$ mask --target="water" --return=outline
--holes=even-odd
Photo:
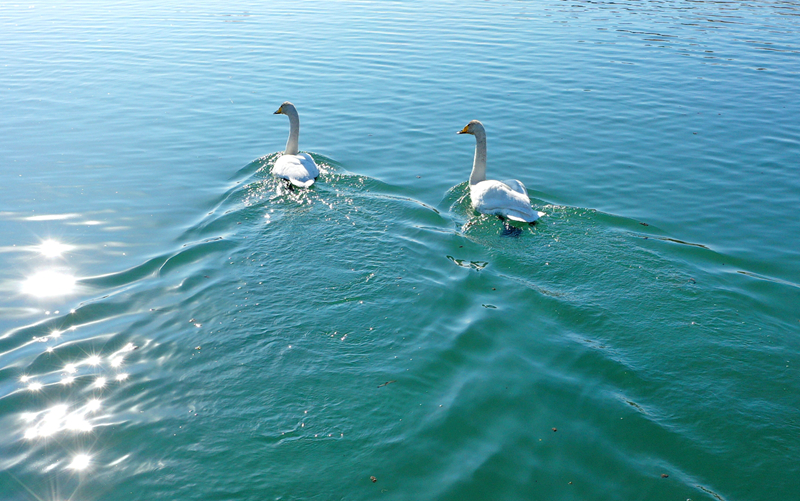
[[[800,447],[800,314],[800,220],[795,216],[800,185],[798,2],[537,2],[306,2],[159,4],[68,3],[0,4],[0,374],[0,497],[4,500],[198,499],[586,499],[711,500],[790,499],[796,496]],[[496,219],[472,213],[466,197],[474,140],[454,133],[475,118],[488,129],[490,177],[522,179],[543,219],[511,236]],[[268,173],[289,132],[286,118],[271,114],[285,99],[296,103],[301,117],[300,149],[312,153],[324,171],[314,189],[287,193]]]

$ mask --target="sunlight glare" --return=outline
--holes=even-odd
[[[44,270],[36,273],[27,278],[22,284],[22,292],[26,294],[41,298],[67,295],[74,291],[76,283],[76,279],[74,276],[61,272],[53,270]]]
[[[78,471],[86,469],[90,465],[91,461],[91,457],[86,454],[77,454],[73,459],[68,468],[73,469]]]
[[[82,416],[75,414],[68,416],[64,423],[64,428],[70,430],[75,431],[88,432],[92,430],[93,426]]]
[[[46,257],[51,258],[59,257],[65,252],[70,250],[74,247],[72,246],[64,244],[52,239],[48,239],[43,241],[38,247],[40,253]]]

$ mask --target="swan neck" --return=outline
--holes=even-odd
[[[286,115],[288,116],[290,123],[290,133],[286,145],[285,154],[290,155],[298,155],[299,126],[299,117],[296,111],[292,109],[293,110],[287,110]]]
[[[475,131],[476,145],[472,171],[469,180],[471,186],[487,179],[486,178],[487,143],[485,133],[482,131]]]

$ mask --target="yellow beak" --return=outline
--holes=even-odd
[[[466,126],[461,130],[456,133],[458,134],[463,134],[468,133],[468,126]]]
[[[278,110],[273,113],[275,114],[281,114],[283,113],[282,106],[278,109]]]

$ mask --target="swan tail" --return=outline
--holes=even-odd
[[[302,188],[307,188],[314,184],[316,178],[312,178],[307,180],[290,179],[290,181],[294,186]]]
[[[536,221],[539,217],[541,213],[534,211],[530,213],[509,213],[505,214],[507,218],[513,221],[530,223]]]

